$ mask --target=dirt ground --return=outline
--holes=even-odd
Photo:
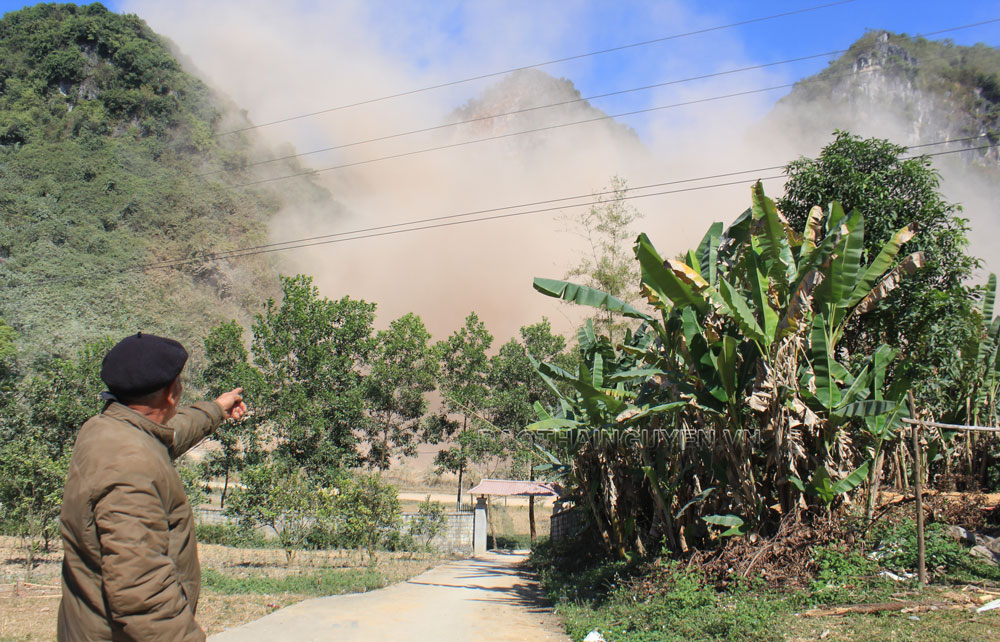
[[[57,543],[48,554],[39,555],[31,574],[27,572],[23,550],[18,539],[0,536],[0,641],[55,641],[56,619],[61,592],[60,585],[61,548]],[[199,555],[203,569],[210,569],[231,577],[283,577],[291,574],[310,573],[325,569],[368,569],[368,559],[355,551],[300,551],[291,566],[285,564],[284,551],[269,549],[241,549],[210,545],[199,545]],[[276,610],[314,596],[296,593],[226,595],[204,588],[198,610],[198,621],[211,634],[258,619]],[[436,565],[440,560],[429,555],[404,553],[380,553],[377,568],[390,583],[408,579]]]

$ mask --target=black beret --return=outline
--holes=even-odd
[[[140,333],[127,337],[115,345],[104,358],[100,376],[111,392],[118,396],[139,397],[156,391],[170,384],[181,372],[188,358],[188,353],[180,343],[173,339]]]

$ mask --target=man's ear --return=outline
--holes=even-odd
[[[175,406],[179,405],[182,392],[182,385],[180,379],[180,375],[167,387],[166,398],[170,405]]]

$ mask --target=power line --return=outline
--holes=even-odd
[[[602,201],[592,201],[578,204],[557,206],[504,214],[500,214],[472,219],[429,224],[424,226],[378,232],[345,238],[338,238],[244,252],[235,252],[224,258],[234,258],[301,248],[351,241],[454,226],[516,217],[560,210],[566,207],[577,207],[598,205]],[[636,195],[624,196],[621,200],[629,200],[645,198],[745,184],[745,179],[741,180]],[[939,152],[902,159],[907,160],[915,158],[937,156],[972,151],[984,150],[996,147],[996,143],[984,146]],[[761,181],[781,179],[785,175],[775,175],[756,179]],[[186,260],[185,263],[201,262],[200,258]],[[750,173],[755,170],[741,171],[732,174]],[[700,179],[686,179],[686,182],[696,181]]]
[[[245,170],[252,167],[378,142],[465,125],[478,122],[583,102],[690,82],[740,73],[846,53],[850,49],[840,49],[821,53],[807,55],[788,59],[656,83],[638,87],[604,93],[483,116],[370,138],[366,139],[254,162],[233,168],[223,168],[202,173],[197,176],[208,176]],[[915,37],[927,37],[976,27],[999,22],[1000,18],[978,22],[916,35]]]
[[[569,207],[593,206],[602,203],[599,197],[614,194],[613,190],[589,194],[551,199],[386,225],[244,248],[188,258],[126,267],[122,271],[134,272],[176,268],[195,263],[202,263],[357,240],[380,237],[481,222],[511,218],[560,210]],[[632,192],[660,187],[780,169],[786,166],[779,165],[652,184],[630,188],[626,191]],[[623,201],[745,184],[746,179],[642,194],[624,195]],[[983,146],[946,151],[901,158],[907,160],[994,148],[996,143]],[[503,211],[595,197],[599,199],[587,202],[558,205],[502,214],[495,214]],[[909,149],[976,140],[987,136],[982,135],[908,146]],[[72,280],[86,275],[68,275],[35,280],[31,285]],[[757,180],[777,180],[784,175],[765,176]],[[487,213],[495,213],[491,215],[472,219],[464,218]]]
[[[712,32],[814,11],[855,2],[857,0],[839,0],[839,1],[746,20],[672,35],[644,41],[583,53],[537,63],[479,75],[406,91],[338,106],[215,134],[221,136],[260,128],[351,108],[448,87],[516,72],[604,54]]]
[[[603,98],[705,79],[754,70],[842,53],[847,49],[828,52],[708,74],[658,83],[649,85],[530,107],[412,130],[362,140],[250,163],[237,168],[225,168],[203,173],[197,176],[206,176],[243,170],[252,167],[331,151],[423,133],[509,116]]]
[[[519,204],[472,211],[359,229],[249,247],[236,250],[217,252],[202,258],[206,260],[216,260],[228,258],[230,253],[269,248],[277,248],[290,244],[397,228],[426,223],[522,208],[610,195],[615,194],[613,190],[604,191]],[[628,188],[628,191],[637,191],[686,183],[723,178],[744,174],[764,172],[783,169],[786,165],[777,165],[751,169],[657,183]],[[981,139],[987,135],[978,135],[942,141],[910,145],[907,149],[912,149]],[[143,268],[152,269],[172,266],[176,260],[143,265]],[[575,206],[571,204],[564,207]]]
[[[230,185],[234,188],[242,188],[284,180],[370,164],[383,161],[404,158],[435,151],[457,148],[480,143],[547,131],[669,109],[706,103],[726,99],[769,92],[793,87],[797,85],[827,82],[873,72],[879,69],[905,64],[904,60],[881,67],[870,67],[849,73],[805,80],[767,87],[646,108],[613,114],[608,114],[580,120],[543,126],[535,128],[424,148],[358,161],[351,162],[274,177]],[[926,61],[961,56],[961,52],[954,52],[950,54],[923,59]]]

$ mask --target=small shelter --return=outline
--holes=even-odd
[[[480,496],[529,496],[558,497],[562,494],[562,490],[557,484],[546,482],[537,481],[484,479],[468,491],[469,495]]]
[[[562,489],[557,484],[539,481],[485,479],[468,491],[470,496],[477,496],[475,507],[477,518],[481,515],[484,523],[489,523],[486,518],[487,496],[503,496],[506,504],[506,497],[529,497],[529,518],[531,522],[531,537],[533,542],[535,537],[534,516],[534,497],[555,497],[557,502],[562,493]],[[478,554],[486,551],[486,532],[475,533],[474,550]]]

